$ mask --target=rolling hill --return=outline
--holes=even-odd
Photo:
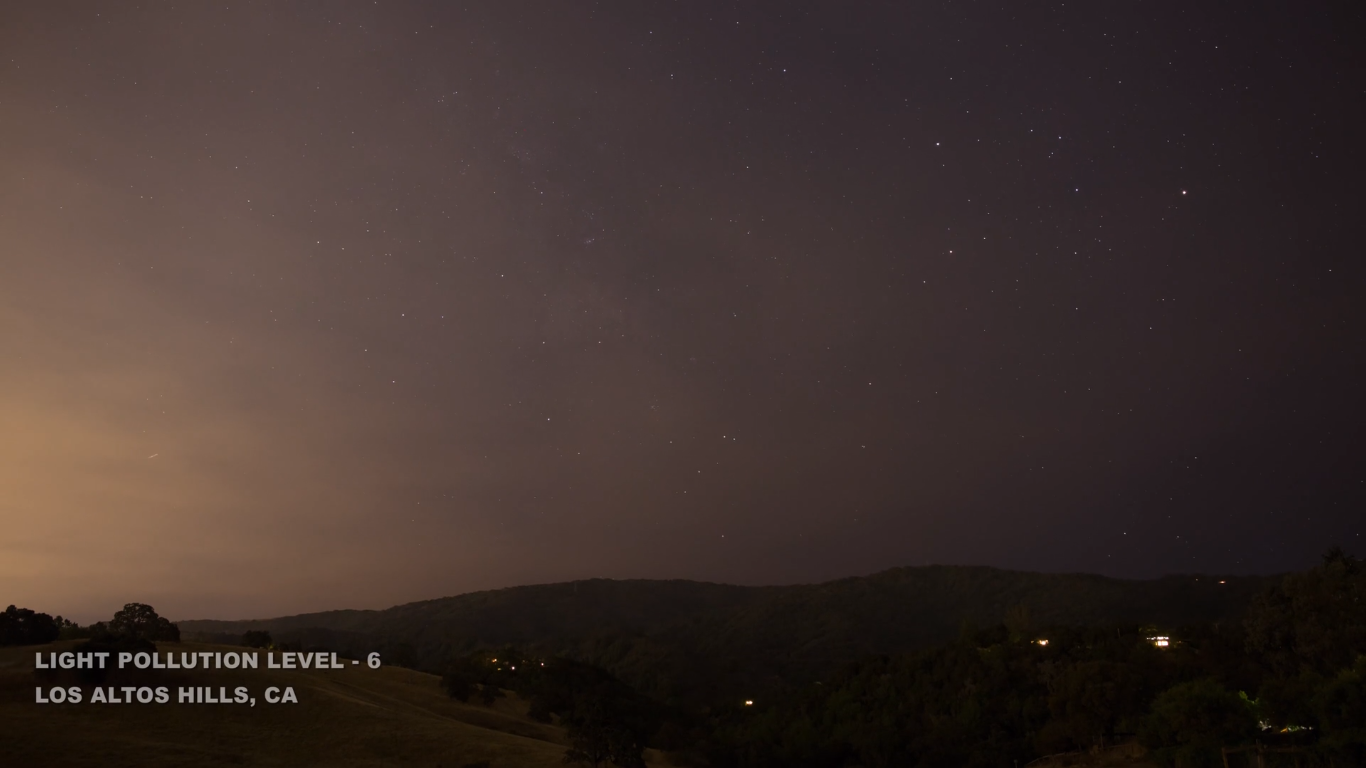
[[[34,672],[34,653],[70,650],[72,641],[52,645],[0,648],[0,721],[14,738],[0,739],[0,765],[125,766],[196,765],[361,766],[398,765],[459,767],[486,763],[490,766],[562,766],[566,740],[561,729],[526,718],[525,705],[512,695],[490,707],[455,702],[443,693],[435,676],[393,666],[372,670],[363,665],[337,670],[131,670],[111,672],[103,686],[169,686],[171,701],[164,704],[91,704],[93,684],[68,671]],[[294,688],[299,703],[254,706],[176,703],[176,691],[179,686],[245,687],[260,700],[267,686]],[[81,685],[85,700],[78,704],[36,704],[35,687]],[[231,651],[243,649],[192,643],[162,643],[161,652]]]
[[[1170,576],[1153,580],[1124,580],[1084,574],[1041,574],[981,567],[931,566],[895,569],[868,576],[808,585],[749,587],[685,581],[595,580],[508,588],[413,603],[377,611],[336,611],[250,621],[180,621],[185,636],[231,642],[249,629],[265,629],[278,640],[357,653],[380,649],[389,658],[420,669],[439,670],[450,657],[476,648],[509,645],[576,658],[605,667],[633,685],[664,700],[700,700],[808,681],[857,656],[910,650],[953,639],[965,623],[983,626],[1000,623],[1007,612],[1023,607],[1033,626],[1120,623],[1171,626],[1236,618],[1274,577]]]

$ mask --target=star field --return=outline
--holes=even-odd
[[[784,584],[936,562],[1147,577],[1168,572],[1268,572],[1304,566],[1332,544],[1363,552],[1361,242],[1362,12],[1344,4],[1263,9],[1166,2],[1112,8],[955,4],[858,7],[835,3],[352,3],[203,6],[36,5],[6,10],[0,37],[0,489],[0,575],[25,601],[76,617],[139,598],[172,617],[259,615],[394,603],[504,585],[603,576]]]

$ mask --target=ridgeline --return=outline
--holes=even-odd
[[[1146,580],[1124,580],[1084,574],[1041,574],[983,567],[931,566],[893,569],[869,576],[808,585],[749,587],[677,580],[592,580],[508,588],[411,603],[377,611],[343,610],[250,621],[179,621],[188,638],[233,643],[249,630],[269,631],[277,640],[351,653],[380,649],[390,662],[437,672],[452,658],[479,648],[509,646],[572,658],[603,667],[640,690],[665,701],[695,702],[811,682],[854,658],[915,650],[950,641],[967,628],[1013,622],[1024,630],[1034,626],[1126,624],[1171,627],[1236,619],[1278,577],[1190,575]]]

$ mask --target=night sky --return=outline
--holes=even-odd
[[[1332,544],[1366,554],[1366,418],[1362,333],[1366,83],[1359,5],[1200,3],[505,2],[5,4],[0,12],[0,575],[6,602],[93,621],[136,599],[174,618],[230,618],[393,604],[485,588],[592,577],[686,578],[754,584],[808,582],[934,562],[1144,577],[1177,572],[1266,573],[1307,566]]]

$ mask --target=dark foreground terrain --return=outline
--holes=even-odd
[[[0,650],[0,721],[19,736],[0,740],[0,765],[562,765],[568,756],[588,765],[671,765],[695,768],[1046,768],[1156,765],[1168,768],[1363,766],[1366,756],[1366,563],[1334,548],[1314,568],[1273,578],[1178,576],[1143,582],[974,568],[916,568],[817,585],[753,588],[684,582],[594,581],[484,592],[377,611],[344,611],[250,622],[168,622],[147,605],[130,603],[108,622],[83,627],[22,608],[0,614],[0,634],[21,646]],[[78,671],[34,672],[33,652],[68,649],[76,639],[174,650],[270,648],[274,653],[322,651],[360,660],[375,650],[385,662],[380,669],[114,672],[104,685],[245,686],[259,697],[269,685],[296,689],[298,705],[34,704],[34,686],[89,684]]]
[[[104,686],[170,686],[171,704],[101,704],[89,702],[94,686],[67,671],[54,678],[34,674],[34,651],[68,651],[75,643],[61,642],[38,646],[0,648],[0,721],[6,736],[0,739],[0,766],[443,766],[454,768],[486,762],[490,766],[562,766],[566,741],[562,729],[527,719],[525,703],[514,695],[500,699],[491,706],[459,703],[444,694],[435,676],[391,666],[372,671],[363,665],[340,670],[135,671],[110,674]],[[245,687],[257,698],[257,706],[174,703],[179,685]],[[34,704],[35,685],[81,685],[86,700],[79,704]],[[261,699],[266,686],[294,688],[299,703],[268,705]],[[161,643],[162,651],[245,650],[194,643]]]

